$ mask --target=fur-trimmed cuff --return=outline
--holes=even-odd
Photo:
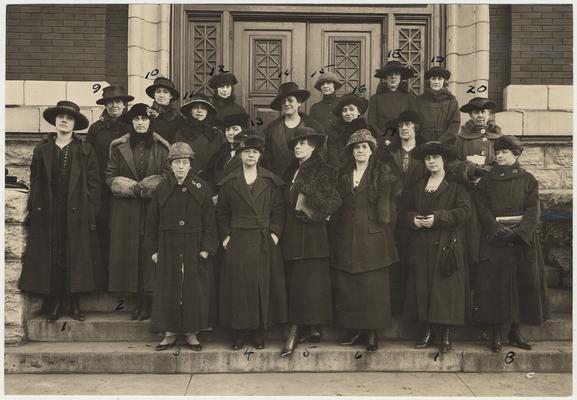
[[[130,198],[136,198],[134,190],[138,183],[130,178],[120,176],[113,179],[111,183],[111,191],[115,197]]]
[[[154,191],[158,185],[164,178],[162,175],[151,175],[138,182],[138,185],[141,189],[141,198],[151,198]]]

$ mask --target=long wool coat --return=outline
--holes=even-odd
[[[367,118],[368,123],[375,129],[380,138],[391,139],[391,134],[386,134],[387,128],[387,122],[397,118],[401,112],[408,110],[417,111],[417,105],[415,96],[411,93],[409,93],[406,82],[402,82],[398,89],[393,92],[385,85],[380,85],[376,94],[370,97]]]
[[[333,113],[333,109],[337,104],[339,99],[335,92],[330,95],[323,95],[322,100],[316,103],[311,106],[309,114],[311,118],[315,119],[323,129],[324,133],[329,134],[331,125],[336,122],[339,118]]]
[[[417,97],[417,109],[420,119],[420,132],[426,142],[431,141],[439,141],[447,145],[453,145],[459,131],[460,121],[460,115],[458,102],[454,95],[446,88],[436,91],[427,88],[423,94]]]
[[[330,127],[328,131],[327,148],[327,162],[333,167],[338,169],[345,163],[346,159],[344,156],[343,151],[351,135],[356,131],[362,129],[366,129],[370,131],[372,135],[376,138],[376,134],[373,128],[368,125],[364,118],[360,117],[350,122],[345,122],[342,118],[338,118]]]
[[[175,143],[175,133],[179,130],[186,124],[186,119],[180,112],[174,99],[168,106],[164,107],[153,101],[152,109],[156,111],[151,121],[150,130],[157,133],[170,144]]]
[[[245,108],[235,102],[235,95],[231,94],[228,98],[225,99],[216,94],[212,99],[212,105],[217,109],[216,118],[222,120],[225,116],[229,115],[242,113],[246,114]]]
[[[477,200],[479,216],[483,230],[481,249],[481,263],[478,273],[478,281],[476,297],[479,314],[478,319],[483,322],[504,324],[513,322],[529,324],[540,324],[549,317],[546,287],[546,278],[540,243],[536,229],[540,216],[540,209],[538,183],[534,176],[522,168],[517,164],[506,167],[495,166],[491,173],[482,178],[477,187]],[[523,216],[519,224],[510,228],[519,236],[519,240],[513,243],[506,243],[494,239],[494,235],[502,226],[494,218],[504,216]]]
[[[96,155],[91,145],[85,142],[78,135],[72,134],[70,178],[68,186],[67,227],[68,266],[70,292],[75,293],[95,291],[100,285],[100,257],[96,232],[96,217],[101,203],[100,196],[100,174]],[[54,158],[54,137],[44,138],[34,149],[30,170],[30,192],[28,200],[29,221],[28,238],[19,285],[21,290],[37,294],[51,295],[50,287],[53,264],[56,256],[52,250],[53,232],[53,204],[55,197],[53,190],[52,174],[53,164],[58,161]]]
[[[258,167],[258,176],[251,191],[245,181],[242,168],[229,175],[219,183],[220,188],[216,211],[216,215],[220,242],[230,235],[230,240],[220,269],[219,318],[222,326],[238,329],[255,329],[261,326],[266,327],[287,321],[287,308],[285,279],[283,262],[279,244],[275,244],[270,234],[275,233],[280,239],[284,225],[284,204],[282,194],[283,181],[266,169]]]
[[[146,219],[152,193],[162,178],[163,174],[167,172],[166,160],[168,155],[169,143],[159,135],[153,132],[153,141],[148,160],[144,179],[139,182],[136,168],[130,145],[130,134],[125,135],[111,143],[111,153],[109,162],[105,172],[108,185],[111,187],[113,198],[111,212],[111,238],[109,266],[109,291],[137,293],[140,289],[145,292],[151,292],[153,288],[154,270],[154,265],[150,257],[143,257],[142,265],[139,265],[139,258],[144,252],[144,244],[141,240],[146,230]],[[137,184],[143,188],[141,197],[136,197],[131,190]],[[138,287],[139,267],[143,277],[143,288]]]
[[[214,153],[207,163],[205,171],[205,175],[214,192],[217,190],[217,184],[229,174],[243,167],[238,152],[235,152],[234,156],[231,157],[231,144],[227,142],[222,144],[220,148]]]
[[[207,260],[201,258],[198,253],[205,251],[214,254],[218,247],[217,231],[214,206],[210,195],[206,190],[206,183],[191,172],[180,186],[174,175],[170,175],[159,184],[153,195],[148,212],[146,236],[149,255],[158,253],[152,306],[151,332],[192,332],[210,327],[210,311],[215,300],[214,283],[211,274],[212,262],[211,257]]]
[[[292,138],[286,130],[284,122],[284,115],[268,123],[264,131],[265,143],[266,145],[262,160],[264,166],[278,176],[284,176],[286,170],[294,158],[294,152],[287,146],[287,142]],[[298,127],[302,128],[306,127],[310,127],[314,129],[318,132],[323,132],[322,128],[317,121],[304,114],[300,114],[301,118],[301,122]]]
[[[333,267],[349,273],[362,273],[386,267],[398,261],[398,256],[393,231],[396,218],[395,190],[396,186],[396,179],[387,165],[371,158],[370,164],[365,172],[357,188],[353,190],[352,179],[354,163],[350,163],[341,168],[337,187],[342,201],[342,205],[332,218],[331,225],[335,242]]]
[[[405,317],[436,324],[461,325],[465,323],[467,301],[467,273],[464,261],[463,236],[463,226],[470,217],[471,209],[469,196],[463,186],[455,182],[443,180],[433,195],[431,203],[428,208],[425,201],[425,188],[429,177],[425,177],[412,188],[407,205],[406,223],[413,227],[410,242],[410,260],[411,270],[409,274],[405,304]],[[456,238],[455,254],[457,262],[457,270],[449,277],[442,276],[440,261],[442,248],[450,243],[453,231]],[[432,228],[414,228],[413,219],[418,215],[427,215],[433,213],[434,221]]]

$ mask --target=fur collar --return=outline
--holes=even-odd
[[[494,162],[491,172],[487,175],[493,180],[507,180],[518,179],[528,173],[525,169],[521,168],[518,162],[517,162],[512,165],[508,166],[501,166],[495,163]]]
[[[395,92],[392,92],[388,87],[386,83],[387,82],[382,82],[378,85],[376,94],[395,93],[409,93],[409,90],[407,81],[402,81]]]
[[[333,126],[333,130],[337,132],[341,139],[346,142],[355,131],[362,129],[369,129],[368,125],[363,117],[359,117],[351,122],[346,122],[340,117]]]
[[[429,86],[428,88],[426,88],[422,96],[424,98],[430,101],[435,102],[440,102],[453,99],[455,98],[454,96],[446,87],[441,89],[437,91],[432,90]]]
[[[181,133],[186,140],[191,142],[195,140],[200,134],[204,135],[209,142],[213,142],[214,140],[218,138],[221,133],[217,126],[215,124],[214,118],[211,116],[207,116],[202,122],[192,117],[186,117],[186,122],[185,126],[181,129]]]
[[[129,132],[118,138],[113,140],[110,145],[110,149],[112,149],[112,147],[120,145],[129,142],[131,133]],[[164,139],[163,137],[158,134],[154,132],[152,132],[152,138],[153,142],[156,142],[164,146],[169,150],[170,146],[169,142]]]
[[[231,105],[235,103],[235,95],[231,94],[228,98],[224,98],[220,97],[216,92],[212,99],[212,103],[213,105],[217,110]]]
[[[187,188],[187,193],[195,199],[199,205],[202,205],[207,195],[210,194],[207,183],[191,171],[190,171],[183,182],[183,186]],[[173,173],[170,173],[165,179],[157,188],[157,195],[161,206],[165,204],[169,196],[173,193],[174,189],[177,185],[177,181]]]
[[[157,114],[156,118],[161,117],[168,121],[172,121],[180,115],[180,110],[177,105],[177,103],[174,98],[170,103],[166,106],[161,105],[154,101],[151,107]]]
[[[484,136],[488,137],[490,139],[497,139],[501,134],[501,128],[491,119],[486,126],[478,126],[473,123],[473,121],[469,120],[461,127],[461,131],[459,132],[459,136],[468,139],[473,139],[480,138]]]

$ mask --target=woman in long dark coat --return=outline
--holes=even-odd
[[[322,132],[322,128],[318,122],[306,114],[298,112],[302,103],[308,99],[310,95],[309,91],[300,89],[296,83],[292,82],[282,83],[279,89],[277,97],[271,102],[270,107],[274,110],[282,111],[282,116],[270,122],[264,130],[264,134],[266,146],[263,156],[263,165],[268,169],[278,176],[284,176],[286,170],[293,159],[293,153],[287,144],[295,135],[295,129],[300,128],[311,127],[318,132]]]
[[[343,158],[343,152],[347,143],[353,133],[362,129],[367,130],[376,138],[375,130],[370,127],[362,116],[366,112],[369,102],[363,97],[353,94],[348,94],[340,98],[338,102],[332,111],[333,115],[337,117],[327,131],[328,136],[327,141],[327,161],[332,167],[337,168],[341,167],[344,163]]]
[[[100,258],[95,222],[100,205],[100,178],[97,158],[93,148],[72,131],[88,128],[88,120],[80,113],[77,104],[67,101],[59,101],[57,106],[46,109],[43,114],[44,119],[55,126],[57,133],[44,139],[34,148],[30,171],[30,192],[28,200],[28,237],[19,284],[21,290],[45,297],[44,309],[48,314],[48,320],[56,320],[65,309],[65,298],[69,297],[70,315],[77,320],[85,320],[78,303],[78,293],[94,292],[99,288]]]
[[[378,86],[377,93],[370,97],[367,120],[370,125],[376,130],[380,144],[381,138],[386,145],[393,138],[392,131],[387,131],[387,123],[392,120],[396,119],[400,113],[406,110],[417,110],[416,98],[409,90],[407,80],[414,75],[413,70],[396,61],[388,61],[382,68],[377,70],[374,76],[385,80],[385,83]]]
[[[230,72],[223,72],[212,76],[209,81],[208,84],[215,92],[211,102],[216,110],[216,118],[222,121],[225,116],[233,114],[246,114],[246,110],[242,106],[235,102],[234,86],[238,83],[238,81],[234,74]]]
[[[151,130],[151,122],[148,116],[148,105],[139,102],[126,114],[126,120],[131,122],[133,126],[130,132],[111,143],[110,158],[105,174],[113,196],[111,211],[111,240],[109,266],[109,290],[113,292],[127,292],[137,295],[137,305],[130,319],[142,320],[150,318],[151,296],[154,279],[154,265],[145,247],[144,240],[147,213],[153,191],[162,179],[167,167],[166,162],[169,145],[167,141]]]
[[[287,321],[287,308],[284,266],[278,242],[284,228],[284,203],[282,193],[283,180],[257,164],[264,149],[264,140],[258,136],[247,136],[242,138],[238,149],[243,167],[224,178],[219,184],[220,188],[216,212],[219,237],[226,252],[220,272],[219,307],[219,318],[221,325],[235,329],[232,349],[237,350],[242,348],[248,336],[252,336],[253,343],[258,350],[264,348],[264,332],[268,327]]]
[[[175,142],[175,134],[186,122],[184,117],[182,116],[178,107],[180,93],[175,89],[174,84],[169,78],[160,77],[155,79],[154,83],[146,88],[147,95],[154,100],[152,105],[148,112],[151,119],[151,130],[155,132],[165,139],[169,144]]]
[[[338,99],[336,92],[342,86],[336,74],[328,71],[327,73],[321,74],[315,83],[314,88],[321,92],[322,96],[321,100],[311,106],[309,115],[318,122],[325,133],[329,133],[329,129],[334,122],[336,122],[340,115],[334,115],[333,110],[337,103]]]
[[[96,153],[100,170],[102,207],[101,205],[96,221],[96,226],[98,234],[103,264],[104,285],[107,284],[108,263],[110,242],[110,210],[112,195],[106,181],[104,172],[108,163],[110,151],[110,143],[130,131],[131,127],[123,118],[128,108],[128,102],[134,100],[133,96],[126,95],[122,86],[109,86],[103,89],[102,98],[97,100],[96,103],[105,106],[101,116],[95,123],[90,126],[85,140],[92,145]]]
[[[549,317],[546,288],[546,276],[538,234],[536,229],[540,216],[540,209],[538,183],[532,174],[520,167],[517,160],[524,148],[516,137],[507,135],[496,140],[494,144],[496,163],[490,173],[481,179],[477,187],[478,212],[483,230],[481,253],[481,263],[478,273],[478,281],[476,294],[478,311],[478,320],[492,327],[491,349],[495,352],[501,351],[501,332],[504,327],[509,329],[508,338],[511,345],[528,350],[532,347],[520,333],[519,323],[539,325]]]
[[[332,309],[329,241],[326,222],[326,218],[336,211],[342,202],[336,189],[336,171],[321,158],[318,151],[326,139],[326,135],[319,134],[313,128],[298,128],[288,144],[294,151],[294,160],[285,173],[284,180],[291,183],[285,195],[288,206],[282,248],[286,266],[290,330],[281,356],[293,354],[300,336],[305,340],[316,342],[320,341],[321,335],[318,326],[332,324]],[[304,325],[309,331],[299,332]]]
[[[450,75],[450,70],[437,66],[428,70],[425,74],[426,85],[424,93],[417,97],[417,108],[420,119],[420,131],[424,138],[425,142],[432,141],[439,141],[444,144],[449,145],[453,145],[459,131],[460,121],[460,116],[458,103],[456,98],[447,88]]]
[[[332,217],[333,236],[336,243],[332,268],[336,325],[351,329],[352,333],[341,345],[352,345],[359,341],[361,337],[365,336],[368,352],[375,351],[378,347],[377,330],[383,330],[392,324],[391,313],[391,301],[389,287],[389,266],[398,261],[398,257],[393,230],[396,213],[394,193],[396,186],[396,179],[388,166],[373,157],[377,147],[377,141],[368,130],[359,130],[350,137],[346,147],[348,161],[339,172],[337,187],[342,201],[342,206]]]
[[[469,219],[471,210],[470,200],[465,188],[458,183],[446,180],[444,166],[454,156],[450,150],[439,142],[429,142],[413,150],[415,158],[423,159],[430,175],[422,179],[414,186],[408,199],[406,221],[413,229],[410,242],[411,262],[411,269],[408,281],[405,305],[405,314],[407,318],[424,322],[426,326],[422,341],[415,347],[420,348],[428,347],[432,342],[432,324],[442,327],[440,352],[448,352],[451,348],[451,326],[464,324],[466,315],[467,277],[463,245],[463,225]]]
[[[216,110],[209,100],[207,96],[200,94],[195,94],[190,101],[181,107],[181,112],[186,118],[186,124],[175,134],[175,141],[188,143],[195,153],[195,158],[193,162],[193,171],[207,181],[206,170],[208,161],[224,142],[224,137],[215,118],[216,114]]]
[[[216,252],[218,245],[214,206],[209,193],[203,187],[207,184],[190,171],[193,153],[189,145],[178,141],[170,147],[168,158],[172,171],[158,186],[153,195],[148,213],[146,236],[147,236],[149,253],[157,265],[150,330],[163,333],[164,337],[155,350],[165,350],[176,342],[177,334],[185,335],[187,346],[196,351],[201,351],[201,345],[196,335],[199,330],[211,328],[210,310],[214,301],[214,283],[211,276],[212,261],[208,256]]]

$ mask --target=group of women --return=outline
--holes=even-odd
[[[20,282],[21,290],[46,296],[44,307],[50,321],[58,318],[69,304],[71,317],[84,321],[77,294],[104,290],[135,294],[137,301],[131,319],[151,319],[151,330],[164,335],[156,350],[168,349],[182,334],[191,350],[202,350],[197,333],[219,326],[233,329],[232,348],[241,349],[247,341],[263,349],[267,328],[288,322],[288,335],[280,355],[290,356],[301,341],[320,342],[324,325],[335,325],[350,330],[340,345],[364,344],[369,352],[378,349],[378,333],[391,325],[393,313],[422,322],[424,333],[417,347],[429,347],[440,333],[440,351],[450,351],[452,327],[474,320],[491,327],[491,350],[501,351],[502,328],[507,327],[510,344],[527,349],[531,347],[518,328],[520,323],[541,324],[547,317],[544,269],[536,229],[539,218],[538,181],[517,162],[523,148],[517,137],[503,135],[489,116],[495,103],[476,97],[460,108],[447,87],[450,71],[436,66],[425,73],[427,87],[421,97],[410,94],[406,83],[414,71],[393,60],[374,74],[383,81],[370,100],[350,93],[338,98],[335,92],[342,84],[334,73],[322,74],[314,86],[324,95],[307,116],[299,110],[311,94],[293,82],[282,83],[269,107],[282,113],[260,133],[248,130],[249,114],[234,100],[233,87],[239,82],[231,72],[216,74],[209,82],[215,97],[195,94],[178,110],[179,93],[170,79],[159,77],[145,91],[154,101],[152,105],[127,103],[135,99],[118,86],[106,87],[97,103],[106,106],[101,118],[90,127],[85,141],[73,132],[89,125],[76,104],[64,100],[44,112],[44,118],[57,129],[35,148],[32,160],[28,242]],[[468,113],[471,119],[460,127],[460,111]]]

